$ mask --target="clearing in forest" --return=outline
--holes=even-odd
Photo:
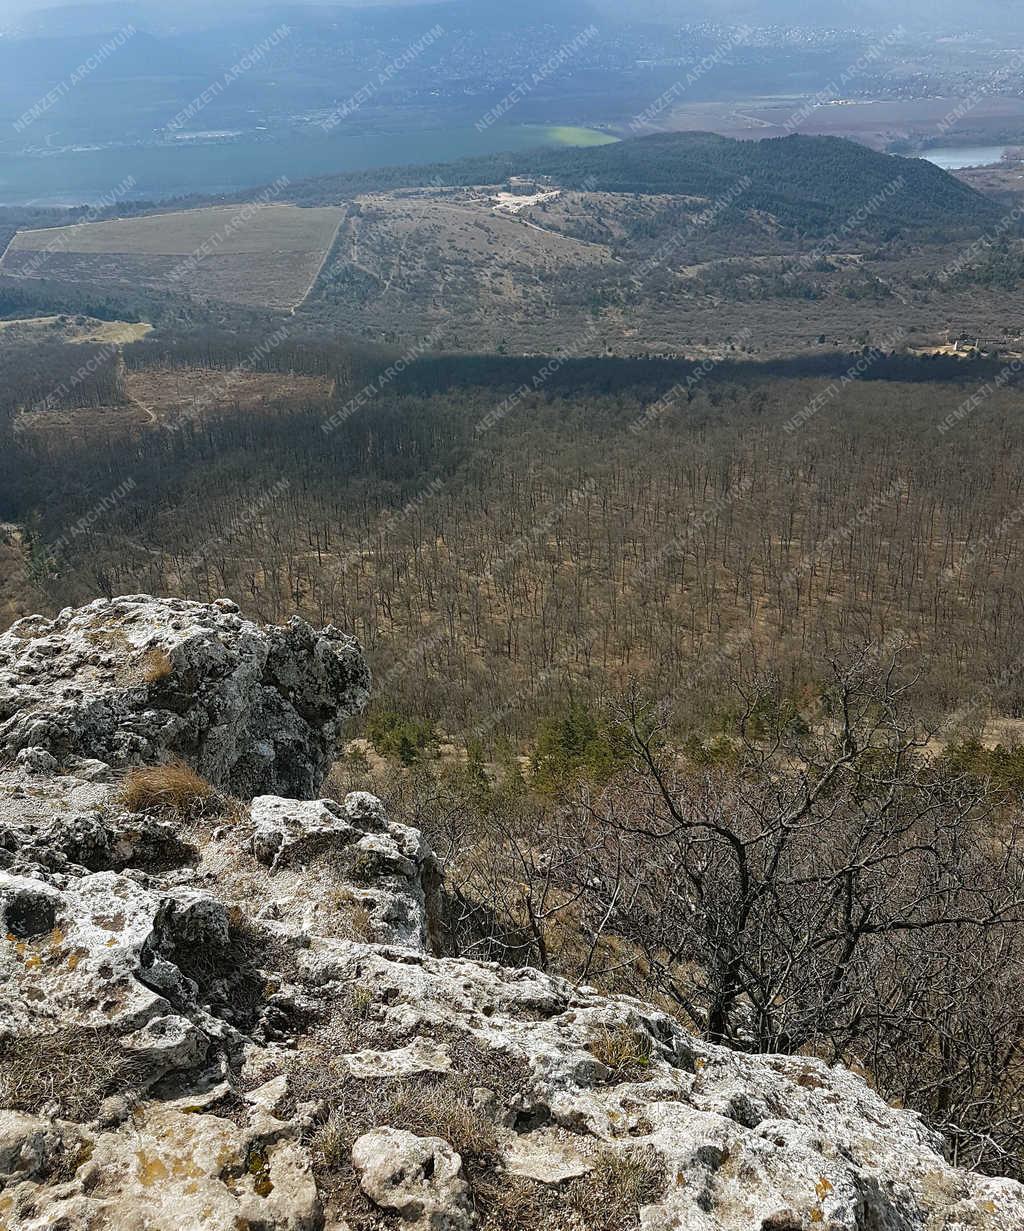
[[[145,322],[107,321],[81,315],[51,315],[0,321],[0,342],[29,342],[50,339],[75,344],[93,343],[111,345],[121,345],[141,339],[153,330],[153,326]]]

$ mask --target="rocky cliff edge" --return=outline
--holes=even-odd
[[[539,974],[437,956],[430,936],[439,876],[420,833],[392,822],[373,796],[316,799],[347,718],[365,705],[370,678],[358,644],[333,629],[257,628],[227,602],[208,606],[136,596],[19,623],[0,639],[0,1221],[5,1231],[356,1231],[397,1226],[421,1231],[627,1231],[960,1231],[1024,1229],[1024,1187],[955,1170],[917,1116],[887,1107],[858,1076],[808,1057],[743,1056],[699,1041],[657,1009]]]

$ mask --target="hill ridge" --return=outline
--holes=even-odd
[[[992,222],[1001,215],[998,205],[927,160],[883,154],[841,137],[794,135],[747,142],[706,132],[656,133],[590,148],[549,149],[473,157],[452,162],[376,169],[305,180],[290,187],[287,198],[301,205],[373,191],[432,186],[469,186],[504,182],[511,176],[549,177],[562,188],[595,191],[698,196],[713,199],[728,193],[745,177],[752,181],[734,206],[771,213],[781,224],[807,234],[826,233],[845,223],[899,179],[903,183],[864,218],[872,230],[978,227]]]

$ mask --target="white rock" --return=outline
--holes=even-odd
[[[447,1048],[425,1039],[418,1039],[407,1046],[387,1051],[366,1050],[345,1056],[343,1062],[353,1076],[361,1078],[400,1077],[429,1073],[446,1074],[452,1071],[452,1060]]]
[[[287,1102],[290,1094],[290,1084],[287,1074],[282,1074],[246,1094],[246,1100],[271,1115],[276,1116]]]
[[[191,1006],[197,1019],[202,1019],[192,985],[168,956],[179,942],[214,945],[222,936],[224,907],[193,892],[182,894],[182,900],[152,893],[128,877],[106,872],[71,880],[66,891],[37,880],[16,877],[0,872],[0,938],[0,981],[6,992],[0,1000],[0,1031],[13,1038],[55,1033],[72,1026],[112,1033],[136,1059],[140,1086],[178,1068],[195,1066],[205,1055],[210,1041],[196,1023],[175,1013],[172,1005]]]
[[[43,748],[37,747],[22,748],[18,753],[16,759],[17,764],[33,774],[56,774],[59,767],[56,758]]]
[[[138,1030],[122,1037],[120,1045],[151,1069],[160,1068],[166,1071],[197,1068],[204,1060],[209,1046],[209,1040],[198,1028],[185,1018],[176,1014],[152,1018]]]
[[[145,1117],[136,1117],[118,1131],[98,1134],[93,1143],[90,1159],[79,1168],[73,1183],[63,1187],[52,1201],[40,1209],[38,1188],[23,1183],[8,1199],[14,1207],[34,1211],[12,1221],[10,1231],[48,1231],[58,1225],[66,1231],[236,1231],[241,1227],[270,1227],[284,1231],[318,1231],[322,1224],[321,1206],[305,1155],[287,1135],[266,1141],[224,1118],[153,1106]]]
[[[299,802],[274,796],[261,796],[252,801],[250,812],[253,828],[253,848],[256,858],[273,869],[302,863],[330,851],[341,851],[358,840],[362,832],[345,821],[342,807],[330,800]]]
[[[399,1214],[405,1222],[418,1231],[464,1231],[473,1225],[468,1203],[469,1189],[461,1174],[463,1161],[447,1142],[437,1137],[420,1137],[408,1132],[385,1127],[364,1134],[354,1143],[352,1161],[364,1193],[381,1208]]]
[[[0,638],[0,752],[16,755],[27,748],[30,765],[47,767],[46,754],[59,759],[95,758],[118,767],[183,757],[209,782],[246,798],[275,791],[300,797],[313,795],[326,774],[342,737],[344,720],[365,707],[370,675],[358,643],[331,627],[318,632],[297,618],[286,626],[261,629],[222,604],[207,605],[141,595],[95,602],[79,610],[66,609],[52,622],[36,616],[20,621]],[[148,667],[155,653],[170,668],[149,683]]]
[[[551,1185],[559,1185],[567,1180],[587,1175],[593,1168],[593,1159],[579,1148],[579,1137],[559,1129],[541,1128],[531,1133],[517,1134],[511,1137],[505,1150],[504,1159],[508,1173]]]
[[[436,873],[430,848],[419,831],[388,821],[380,800],[363,792],[349,795],[341,806],[330,799],[304,802],[269,796],[257,797],[250,805],[253,855],[272,870],[274,889],[273,911],[278,917],[300,923],[303,931],[394,944],[421,950],[426,946]],[[356,912],[363,917],[364,934],[355,937],[348,928]]]

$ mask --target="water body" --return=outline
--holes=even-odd
[[[948,171],[974,167],[987,166],[1000,163],[1008,147],[1004,146],[965,146],[963,147],[935,148],[927,151],[922,155],[925,159]]]
[[[309,177],[384,166],[424,164],[454,160],[466,156],[529,149],[544,145],[586,146],[612,139],[602,132],[581,128],[526,125],[496,125],[480,133],[474,127],[319,137],[298,137],[285,141],[250,136],[230,140],[186,141],[173,145],[70,149],[44,155],[17,154],[0,157],[0,205],[69,206],[103,201],[130,177],[136,182],[129,198],[137,200],[158,200],[193,194],[233,192],[267,184],[282,176],[294,183]]]

